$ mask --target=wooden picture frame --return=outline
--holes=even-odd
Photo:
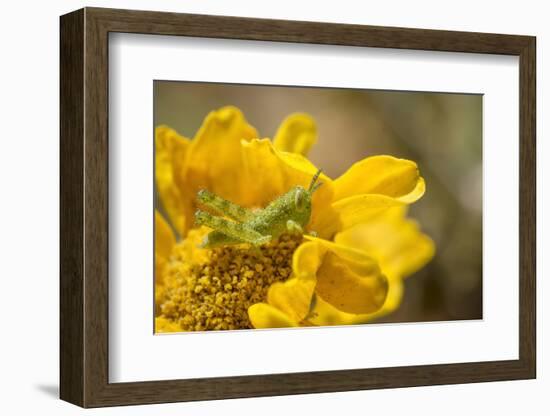
[[[342,391],[536,378],[535,291],[536,208],[535,171],[535,55],[535,37],[522,36],[382,27],[139,11],[86,8],[62,16],[60,22],[61,105],[60,250],[60,398],[83,407],[92,407]],[[230,377],[123,383],[109,383],[108,374],[108,171],[108,36],[110,32],[305,43],[509,55],[519,56],[520,84],[520,183],[519,360],[464,363]]]

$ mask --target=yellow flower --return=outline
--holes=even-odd
[[[193,225],[197,191],[204,188],[243,207],[261,208],[296,185],[307,186],[318,169],[305,156],[317,139],[316,125],[307,114],[293,114],[283,121],[273,140],[261,138],[236,107],[225,107],[209,114],[194,138],[190,141],[167,126],[156,128],[156,184],[167,219],[156,213],[156,308],[158,332],[216,329],[261,328],[360,323],[395,309],[399,304],[403,278],[425,264],[434,254],[433,244],[405,215],[405,207],[423,196],[425,185],[414,162],[389,156],[373,156],[357,162],[335,181],[322,173],[320,180],[323,184],[313,195],[311,219],[303,236],[285,235],[261,247],[259,254],[246,245],[229,246],[216,249],[202,249],[197,246],[209,229]],[[170,231],[169,221],[179,238],[178,243]]]

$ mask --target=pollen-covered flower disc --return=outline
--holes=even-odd
[[[307,159],[307,153],[318,139],[315,121],[307,114],[292,114],[283,121],[273,140],[261,138],[255,128],[249,125],[241,111],[234,107],[225,107],[209,113],[193,140],[186,138],[165,125],[156,128],[156,183],[162,207],[155,215],[155,294],[156,332],[168,332],[354,324],[366,322],[395,310],[399,305],[403,290],[402,280],[422,267],[434,256],[434,246],[430,238],[420,232],[418,225],[406,217],[406,206],[421,198],[426,188],[415,162],[386,155],[369,157],[358,161],[341,176],[333,180],[322,173],[316,177],[320,169]]]

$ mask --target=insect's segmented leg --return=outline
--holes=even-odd
[[[251,211],[247,209],[222,198],[211,192],[203,189],[198,192],[197,197],[199,202],[221,214],[238,221],[244,222],[250,220],[254,215]]]
[[[299,234],[303,234],[303,228],[296,222],[292,220],[287,220],[286,225],[287,229],[290,233]]]
[[[239,244],[241,241],[234,238],[228,236],[219,231],[215,230],[207,234],[203,239],[200,245],[201,248],[212,248],[229,245]]]
[[[203,211],[197,211],[195,214],[195,219],[197,224],[207,226],[237,240],[255,245],[259,245],[271,241],[271,235],[264,236],[245,224],[233,222],[224,218],[215,216]]]

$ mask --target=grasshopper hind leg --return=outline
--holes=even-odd
[[[199,247],[202,248],[214,248],[229,245],[233,245],[241,243],[241,241],[230,237],[224,234],[219,231],[213,231],[205,235]]]
[[[222,233],[218,231],[212,231],[204,237],[202,241],[199,246],[199,248],[213,249],[215,248],[245,243],[246,242],[229,237]],[[256,245],[252,244],[250,247],[254,256],[259,257],[263,256],[260,244]],[[265,242],[269,242],[266,238]]]
[[[240,206],[222,198],[204,188],[197,193],[197,200],[204,205],[215,211],[216,213],[227,216],[236,221],[246,221],[251,219],[255,215],[248,209]]]
[[[203,242],[203,247],[211,247],[215,244],[216,245],[244,243],[248,243],[257,246],[271,241],[271,235],[263,235],[246,224],[234,222],[221,217],[212,216],[211,214],[200,210],[195,213],[196,224],[204,225],[213,229],[217,233],[210,237],[211,232],[207,237],[209,241]],[[224,239],[220,234],[224,235],[228,240]]]

